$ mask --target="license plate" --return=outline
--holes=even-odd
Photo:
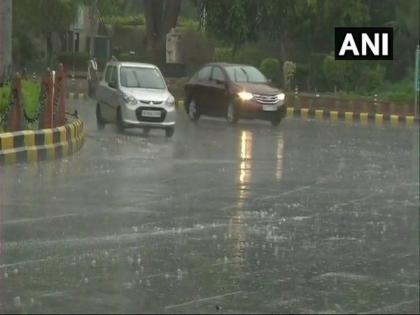
[[[161,112],[159,111],[147,110],[143,110],[142,112],[142,116],[144,117],[159,118],[161,117]]]
[[[263,105],[263,110],[266,111],[277,111],[278,108],[277,105]]]

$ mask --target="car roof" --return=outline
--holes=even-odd
[[[157,66],[152,64],[146,63],[131,62],[115,61],[111,61],[106,64],[117,66],[133,67],[150,68],[157,68]]]
[[[213,63],[208,63],[203,66],[218,66],[222,67],[235,66],[249,66],[253,67],[252,65],[240,64],[231,63],[223,62],[211,62]]]

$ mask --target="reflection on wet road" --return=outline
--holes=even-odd
[[[383,127],[288,119],[276,130],[262,122],[242,122],[233,128],[221,120],[202,119],[198,124],[191,123],[180,113],[175,137],[169,141],[158,130],[145,137],[136,129],[119,136],[111,125],[101,132],[95,130],[93,104],[77,104],[88,129],[85,147],[78,154],[60,161],[0,168],[0,312],[75,312],[166,312],[170,313],[261,312],[370,312],[391,313],[418,312],[419,180],[417,129]]]

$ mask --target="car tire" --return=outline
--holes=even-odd
[[[97,126],[98,130],[102,130],[104,129],[106,124],[105,120],[104,120],[101,112],[100,105],[101,104],[97,103],[96,108],[96,118]]]
[[[174,134],[175,128],[173,127],[168,127],[165,129],[165,133],[167,138],[171,138]]]
[[[232,102],[230,102],[227,108],[226,114],[226,118],[229,123],[232,124],[232,125],[237,123],[238,121],[238,113],[235,104]]]
[[[188,106],[188,115],[190,119],[190,120],[194,121],[198,121],[200,117],[200,114],[199,109],[195,100],[193,98],[189,101]]]
[[[121,108],[119,107],[118,107],[116,115],[116,123],[117,131],[120,132],[124,132],[125,128],[124,122],[122,116]]]

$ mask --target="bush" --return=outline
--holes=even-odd
[[[274,82],[278,83],[280,82],[281,74],[281,65],[277,58],[266,58],[261,62],[260,67],[261,72],[269,79],[270,79]]]
[[[321,54],[316,53],[309,55],[308,62],[308,78],[309,88],[312,90],[316,89],[316,90],[320,91],[327,90],[329,89],[326,83],[325,74],[324,76],[323,69],[323,62],[325,58],[325,54]]]
[[[381,89],[384,82],[385,68],[379,64],[372,64],[371,62],[349,61],[335,60],[333,56],[326,56],[323,61],[322,70],[326,83],[326,87],[330,90],[337,88],[346,91],[354,91],[360,93],[371,93]]]
[[[259,67],[263,59],[270,57],[260,49],[254,44],[248,44],[241,48],[240,49],[236,54],[234,61],[237,63],[241,63],[251,65],[257,67]]]
[[[112,16],[104,17],[103,19],[105,24],[114,25],[134,25],[132,26],[141,25],[145,25],[145,19],[144,15],[135,15],[131,16]]]
[[[26,67],[37,60],[39,56],[38,55],[37,47],[33,43],[31,36],[24,32],[17,32],[17,34],[13,36],[13,55],[14,63],[19,65],[23,67]]]
[[[215,48],[215,51],[213,60],[216,62],[233,62],[232,53],[232,49],[230,48],[225,47],[221,47],[219,48]]]
[[[200,26],[199,21],[194,19],[186,18],[181,16],[178,18],[177,27],[184,28],[190,30],[199,30]]]
[[[297,63],[296,66],[296,70],[294,84],[291,88],[293,90],[297,85],[299,89],[300,90],[309,90],[308,82],[309,80],[309,66],[310,65],[306,64]]]
[[[407,78],[401,81],[393,83],[388,82],[384,84],[382,90],[377,92],[379,99],[383,100],[397,103],[402,104],[414,104],[415,95],[412,78]]]
[[[138,55],[143,55],[146,51],[146,33],[144,27],[138,26],[128,26],[118,25],[113,28],[113,34],[112,38],[113,54],[118,57],[122,53],[127,53],[133,51]]]
[[[57,57],[58,62],[62,62],[66,69],[72,69],[74,64],[75,69],[78,70],[87,70],[88,64],[90,57],[88,53],[83,53],[63,52],[65,53],[60,53]]]
[[[364,93],[368,93],[380,90],[383,88],[386,68],[378,64],[374,66],[366,65],[365,66],[361,65],[360,70],[356,77],[354,79],[356,83],[355,90]],[[359,77],[359,80],[356,79]]]
[[[324,74],[326,85],[329,90],[333,90],[336,88],[341,89],[348,90],[348,77],[351,72],[350,62],[348,61],[335,60],[333,56],[326,56],[323,61],[322,66],[322,73]]]

